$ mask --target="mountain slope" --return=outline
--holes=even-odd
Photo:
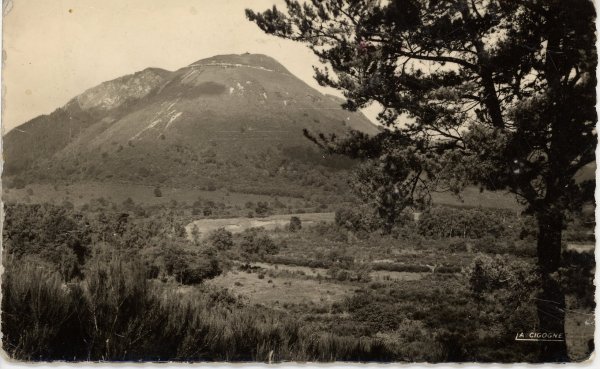
[[[173,72],[151,68],[107,82],[86,91],[49,115],[38,117],[9,132],[4,138],[5,175],[22,175],[29,181],[78,180],[105,180],[144,183],[167,183],[173,185],[204,185],[214,182],[235,186],[262,185],[267,182],[275,186],[306,183],[308,177],[318,182],[320,174],[306,173],[316,170],[315,163],[342,168],[348,161],[337,158],[324,158],[302,134],[302,129],[344,136],[351,128],[374,134],[378,129],[361,114],[341,110],[339,99],[321,94],[298,79],[272,58],[262,55],[245,54],[217,56],[199,61]],[[328,170],[318,169],[327,176]]]

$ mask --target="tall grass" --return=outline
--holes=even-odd
[[[62,281],[59,274],[50,272],[34,264],[28,263],[24,265],[8,265],[3,275],[2,320],[3,344],[4,349],[14,357],[25,360],[35,360],[53,357],[65,359],[73,354],[70,350],[69,339],[79,335],[76,317],[80,308],[81,296],[75,291],[68,288]]]
[[[88,264],[83,280],[68,285],[63,283],[58,273],[48,271],[33,264],[9,265],[3,279],[2,322],[4,348],[13,358],[23,360],[165,360],[196,361],[252,361],[275,362],[279,361],[392,360],[400,355],[396,349],[375,338],[339,336],[316,331],[283,313],[279,313],[260,306],[243,306],[225,292],[198,289],[186,294],[167,290],[158,282],[147,282],[143,266],[114,257],[107,260],[95,260]]]

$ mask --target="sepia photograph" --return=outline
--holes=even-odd
[[[597,1],[583,0],[3,0],[2,37],[1,309],[0,322],[2,361],[16,365],[35,363],[260,363],[589,363],[595,358],[595,254]]]

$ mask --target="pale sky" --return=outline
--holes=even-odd
[[[3,108],[2,127],[3,133],[41,114],[48,114],[85,90],[102,82],[150,67],[158,67],[173,71],[201,59],[219,54],[261,53],[274,57],[294,74],[321,92],[342,96],[334,90],[320,87],[313,79],[312,65],[318,64],[318,60],[305,45],[266,35],[245,18],[244,9],[248,7],[262,11],[275,4],[284,9],[283,0],[28,0],[14,0],[5,9],[3,32],[4,65],[3,74],[5,104]],[[373,120],[376,113],[374,108],[364,113]]]

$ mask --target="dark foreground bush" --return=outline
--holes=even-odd
[[[90,265],[82,282],[65,285],[58,274],[28,263],[17,268],[8,266],[3,278],[2,323],[4,348],[12,358],[23,360],[144,360],[219,361],[270,361],[293,360],[297,361],[370,360],[396,361],[401,355],[398,346],[391,345],[377,338],[340,336],[319,332],[284,314],[263,308],[243,306],[225,292],[198,289],[184,295],[170,291],[162,291],[159,284],[152,284],[145,279],[146,270],[134,263],[126,263],[114,258],[108,262],[98,260]]]
[[[3,347],[14,358],[26,360],[37,360],[51,357],[60,358],[73,354],[69,342],[70,337],[81,337],[80,327],[74,318],[81,308],[79,291],[72,291],[64,285],[58,273],[50,273],[32,263],[16,267],[8,266],[3,275],[2,288],[2,321]]]

